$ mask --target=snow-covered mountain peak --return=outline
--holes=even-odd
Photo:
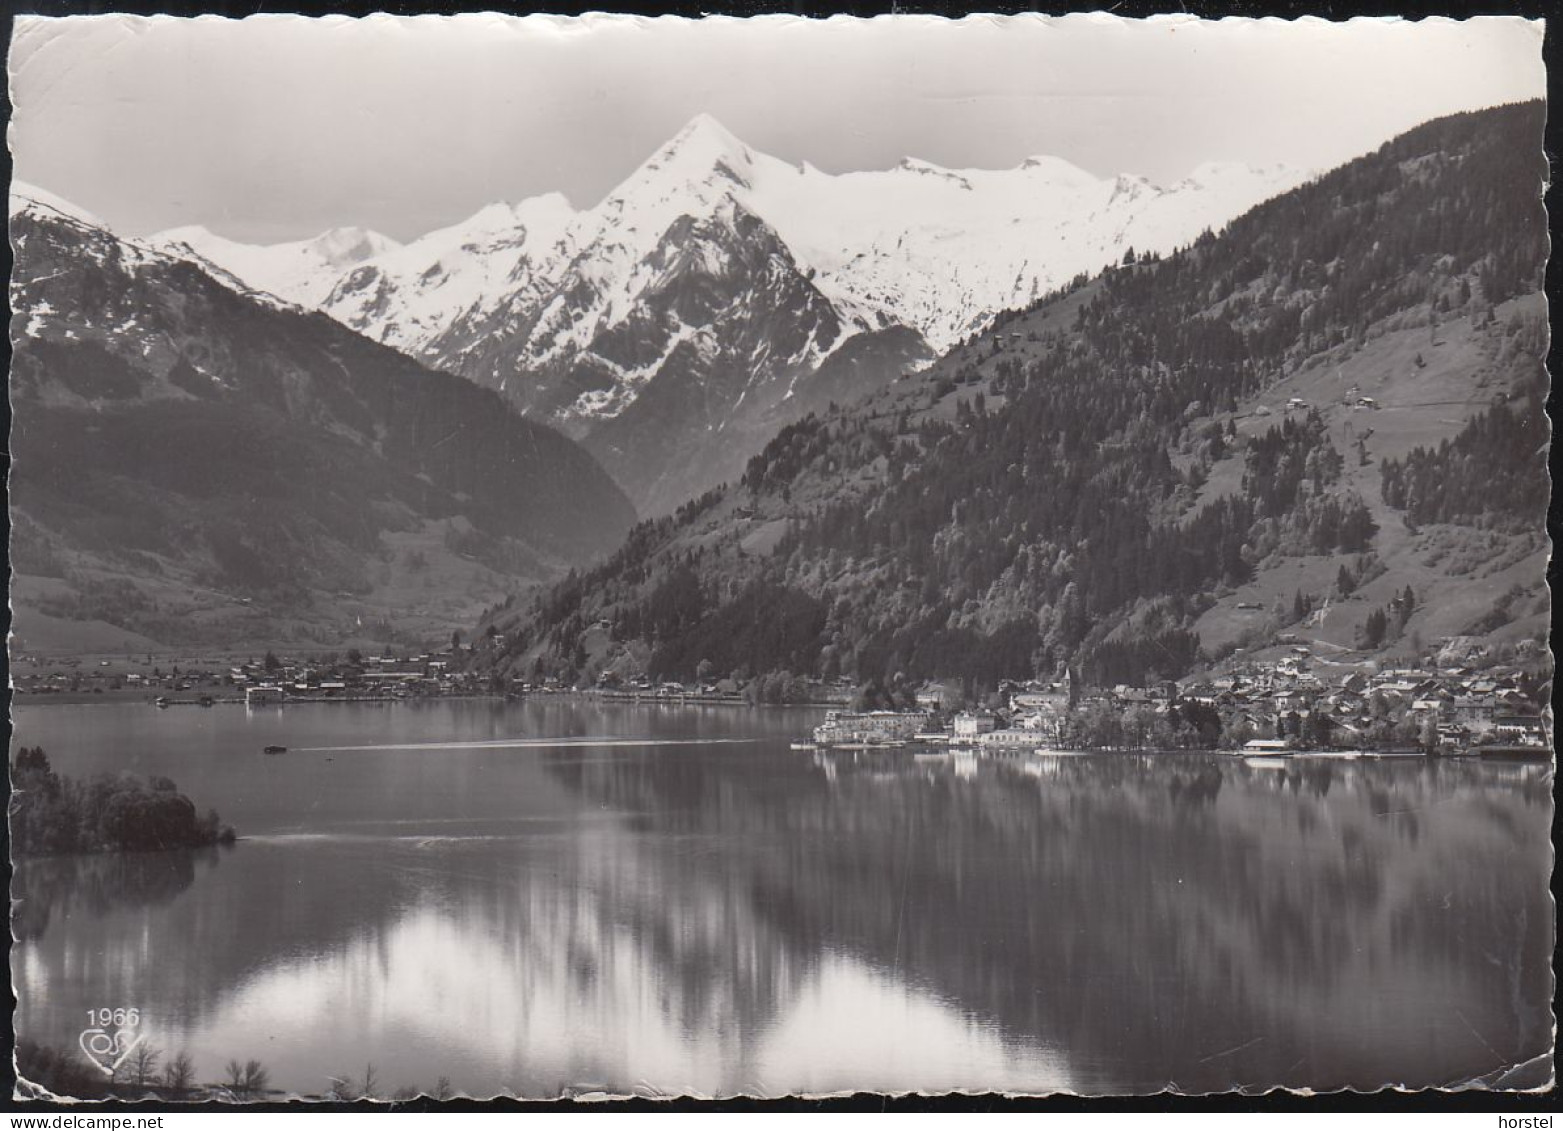
[[[1093,187],[1099,184],[1099,179],[1085,170],[1062,158],[1050,155],[1032,155],[1023,161],[1020,168],[1033,178],[1073,188],[1082,189]]]
[[[1109,206],[1127,201],[1136,201],[1160,195],[1164,190],[1143,176],[1127,174],[1120,174],[1112,180],[1112,191],[1108,201]]]
[[[525,199],[513,207],[512,212],[516,224],[536,234],[547,233],[550,238],[557,237],[579,214],[564,194],[556,191]]]
[[[723,160],[737,164],[746,164],[752,161],[753,153],[746,144],[708,113],[700,113],[690,120],[652,159],[675,157],[698,162],[712,163]]]
[[[203,225],[186,225],[158,232],[149,237],[149,242],[160,244],[183,244],[193,249],[198,249],[219,238]]]
[[[12,180],[9,190],[8,215],[15,216],[24,211],[36,210],[46,215],[60,216],[96,227],[104,227],[103,222],[90,212],[44,189],[19,180]]]
[[[518,226],[539,225],[561,230],[575,215],[575,211],[563,193],[553,192],[513,203],[497,203],[485,206],[463,221],[420,238],[416,243],[424,243],[443,234],[479,239],[502,233]]]
[[[698,115],[660,148],[604,199],[596,212],[641,233],[664,227],[681,213],[710,212],[722,199],[753,188],[757,165],[757,155],[709,114]]]
[[[340,270],[401,246],[398,242],[370,229],[354,226],[331,228],[309,239],[266,245],[249,244],[222,236],[201,225],[187,225],[158,232],[146,238],[148,244],[155,247],[182,245],[204,256],[215,253],[221,256],[237,255],[266,260],[319,260],[317,265]]]
[[[421,273],[445,257],[482,255],[495,250],[525,247],[535,252],[559,241],[579,214],[561,192],[550,192],[514,203],[498,202],[486,205],[462,221],[427,233],[403,246],[376,256],[376,264],[391,272],[415,270]]]
[[[315,306],[325,300],[341,274],[376,256],[395,250],[401,246],[389,237],[364,227],[350,226],[329,229],[312,238],[271,245],[254,245],[222,236],[201,225],[188,225],[155,233],[144,240],[148,246],[168,254],[190,258],[242,281],[250,288],[304,306]]]
[[[952,185],[963,190],[970,191],[972,186],[968,178],[957,172],[918,158],[904,157],[896,167],[898,171],[942,179]]]
[[[130,272],[148,264],[188,260],[188,255],[170,254],[144,240],[119,235],[97,216],[63,197],[25,182],[13,181],[9,193],[9,213],[14,239],[19,222],[32,221],[48,226],[74,230],[81,236],[80,255],[101,265],[113,263],[118,271]],[[219,281],[240,290],[246,289],[246,284],[219,270],[212,271]]]
[[[702,114],[697,116],[672,139],[657,150],[624,184],[629,187],[654,181],[660,183],[699,181],[715,172],[741,186],[749,186],[755,160],[754,152],[710,115]]]
[[[350,226],[330,229],[308,242],[308,247],[331,265],[343,267],[360,262],[401,246],[398,242],[380,233],[361,227]]]

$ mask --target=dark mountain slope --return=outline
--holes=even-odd
[[[386,584],[398,542],[434,534],[493,576],[468,578],[493,590],[589,559],[617,542],[634,517],[629,503],[590,456],[567,438],[514,414],[497,394],[422,367],[328,319],[227,288],[191,264],[146,251],[80,219],[34,203],[12,216],[14,340],[11,503],[19,525],[14,551],[19,573],[61,577],[67,587],[49,586],[39,611],[58,616],[93,615],[160,640],[215,639],[263,612],[313,621],[327,639],[335,621],[441,620],[428,596],[404,610]],[[176,594],[192,585],[212,591],[201,616]]]
[[[1535,437],[1544,389],[1541,271],[1546,249],[1540,104],[1507,107],[1435,121],[1237,220],[1224,232],[1166,259],[1129,263],[1011,317],[947,356],[928,374],[863,403],[789,426],[749,464],[742,483],[639,530],[612,560],[527,610],[500,611],[492,663],[568,669],[614,662],[614,651],[588,658],[576,647],[583,627],[609,620],[626,660],[684,676],[703,658],[718,671],[783,667],[869,679],[955,675],[986,682],[1075,663],[1093,683],[1179,675],[1238,635],[1219,618],[1260,598],[1269,606],[1282,574],[1310,587],[1309,600],[1340,600],[1319,625],[1335,646],[1376,650],[1398,642],[1360,638],[1378,592],[1411,574],[1440,598],[1406,633],[1456,633],[1503,588],[1494,567],[1465,564],[1460,528],[1418,544],[1373,465],[1457,435],[1481,412],[1510,414],[1515,429]],[[1491,498],[1481,517],[1482,538],[1502,529],[1511,540],[1497,556],[1528,580],[1511,642],[1528,638],[1542,609],[1538,497],[1531,492]],[[1527,442],[1495,454],[1502,475],[1545,480],[1545,455]],[[1245,630],[1255,641],[1285,624],[1280,612]],[[1344,592],[1331,588],[1343,558],[1353,575]]]

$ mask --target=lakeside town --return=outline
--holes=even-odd
[[[1009,681],[979,699],[956,680],[885,689],[778,674],[680,682],[606,672],[588,685],[573,686],[539,672],[532,681],[467,669],[471,651],[456,640],[446,650],[366,656],[356,649],[310,657],[197,658],[179,662],[132,656],[55,660],[19,655],[11,677],[19,702],[80,702],[101,697],[142,699],[158,707],[240,704],[253,708],[299,703],[401,702],[438,698],[521,698],[538,695],[580,695],[612,702],[746,706],[768,702],[828,708],[828,715],[803,745],[838,747],[945,743],[982,749],[1216,749],[1258,754],[1303,750],[1453,754],[1489,751],[1545,756],[1551,751],[1550,678],[1521,655],[1493,656],[1480,641],[1457,637],[1414,665],[1348,664],[1315,656],[1312,646],[1297,642],[1205,675],[1143,687],[1084,688],[1065,670],[1053,681]]]
[[[846,747],[940,742],[983,749],[1220,749],[1258,756],[1296,751],[1449,755],[1484,753],[1543,758],[1551,755],[1550,678],[1509,663],[1494,663],[1481,643],[1449,641],[1427,664],[1412,666],[1345,665],[1316,659],[1309,644],[1292,644],[1279,656],[1229,665],[1221,673],[1148,687],[1079,688],[1067,672],[1057,682],[1009,684],[983,708],[949,711],[947,688],[925,687],[917,692],[916,710],[832,713],[813,733],[815,745]]]

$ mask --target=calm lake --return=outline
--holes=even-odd
[[[275,1087],[315,1094],[372,1063],[386,1092],[448,1078],[459,1092],[553,1096],[567,1089],[776,1095],[856,1089],[1123,1092],[1449,1085],[1477,1078],[1536,1086],[1547,1074],[1502,1077],[1505,1070],[1550,1053],[1551,1035],[1550,767],[1443,761],[1302,761],[1270,770],[1218,755],[936,757],[789,751],[818,715],[800,710],[610,706],[554,700],[156,710],[139,704],[17,708],[13,744],[43,745],[60,772],[165,774],[244,838],[228,850],[23,861],[13,880],[18,1035],[74,1049],[90,1008],[139,1006],[152,1045],[192,1055],[200,1081],[218,1081],[229,1058],[262,1060]]]

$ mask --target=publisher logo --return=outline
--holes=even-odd
[[[133,1008],[104,1008],[89,1010],[89,1027],[83,1030],[79,1037],[79,1044],[87,1058],[108,1076],[113,1077],[120,1067],[146,1038],[146,1034],[137,1032],[140,1025],[139,1009]]]

